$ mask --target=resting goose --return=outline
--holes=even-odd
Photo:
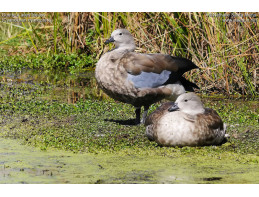
[[[163,54],[143,54],[134,52],[135,48],[134,39],[128,30],[124,29],[118,29],[113,31],[110,38],[104,43],[107,44],[111,42],[115,43],[115,48],[101,56],[96,66],[95,75],[99,87],[108,95],[114,99],[125,103],[132,104],[135,108],[136,118],[135,123],[140,124],[140,117],[141,107],[144,106],[144,111],[142,121],[143,123],[146,118],[149,106],[154,103],[166,98],[174,100],[180,95],[186,91],[193,91],[193,88],[198,88],[195,84],[185,79],[182,75],[186,72],[192,69],[198,68],[193,62],[187,59]]]
[[[212,109],[208,108],[204,108],[202,103],[199,97],[195,93],[189,92],[191,93],[185,93],[179,96],[175,102],[176,103],[170,102],[163,104],[147,117],[145,124],[146,126],[146,135],[152,142],[152,140],[156,141],[159,145],[166,146],[193,146],[216,145],[221,144],[225,137],[229,137],[225,133],[226,129],[226,125],[222,121],[220,117],[217,112]]]

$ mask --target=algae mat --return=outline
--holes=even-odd
[[[0,138],[0,183],[92,183],[259,183],[259,168],[257,163],[234,162],[234,160],[211,158],[206,162],[203,160],[207,158],[199,158],[194,155],[187,155],[171,157],[140,155],[114,154],[103,154],[75,153],[64,151],[54,150],[42,151],[36,148],[19,144],[20,141]]]

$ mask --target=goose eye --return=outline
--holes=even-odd
[[[122,33],[119,33],[119,35],[122,35]]]
[[[187,102],[189,100],[186,99],[183,101]]]

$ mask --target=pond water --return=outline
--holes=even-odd
[[[134,155],[94,154],[81,153],[76,154],[71,152],[54,150],[42,151],[36,148],[31,147],[19,144],[18,140],[0,139],[0,183],[85,183],[89,184],[100,183],[259,183],[259,173],[258,164],[244,164],[242,163],[233,165],[232,161],[212,159],[208,162],[199,161],[195,157],[185,158],[178,157],[170,158],[159,156],[138,156]]]
[[[149,155],[128,153],[124,151],[119,151],[115,154],[109,153],[77,153],[49,148],[45,151],[31,146],[21,144],[25,142],[17,139],[0,138],[0,183],[86,183],[90,184],[115,183],[259,183],[259,179],[258,154],[252,154],[248,157],[244,155],[229,151],[223,154],[219,153],[208,148],[200,154],[196,154],[195,149],[193,154],[173,154],[170,156],[164,156],[153,154]],[[77,78],[70,77],[66,77],[59,79],[54,83],[56,74],[49,75],[34,73],[34,71],[29,71],[24,73],[0,75],[0,80],[4,86],[4,91],[0,94],[0,98],[9,98],[2,94],[8,94],[11,89],[14,97],[18,97],[13,102],[22,97],[24,102],[28,97],[53,101],[57,100],[61,102],[70,103],[75,103],[80,99],[88,99],[88,97],[102,97],[97,90],[96,85],[90,80],[94,77],[92,72]],[[11,121],[12,113],[5,116],[9,120],[3,119],[0,125],[11,125],[10,131],[21,123],[29,122],[34,120],[29,116],[21,119],[19,124],[13,126]],[[250,135],[254,137],[250,143],[257,147],[258,135],[258,130]],[[252,132],[247,129],[243,136],[241,133],[239,138],[246,139],[244,135],[248,135]],[[119,127],[120,132],[125,131],[127,134],[127,127]],[[258,103],[251,105],[252,110],[258,108]],[[86,85],[91,86],[91,92],[87,92]],[[40,126],[36,120],[33,124]],[[105,130],[106,125],[102,126]],[[29,88],[23,86],[26,84]],[[40,93],[45,90],[44,94]],[[12,120],[16,121],[14,117]]]
[[[27,91],[20,92],[20,94],[29,95],[38,90],[42,90],[49,94],[43,99],[53,100],[57,100],[68,103],[75,103],[81,99],[86,100],[84,99],[92,98],[92,92],[87,92],[85,87],[93,86],[94,72],[89,70],[87,73],[83,73],[75,75],[71,75],[63,72],[47,72],[34,70],[30,69],[31,70],[25,70],[21,72],[5,72],[4,74],[0,74],[0,82],[6,85],[10,88],[22,86],[29,86]]]

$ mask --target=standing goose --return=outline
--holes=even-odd
[[[145,123],[146,127],[146,136],[152,141],[156,141],[159,145],[166,146],[193,146],[216,145],[221,144],[225,138],[229,137],[226,133],[225,135],[226,128],[217,112],[212,109],[208,108],[204,108],[202,103],[199,97],[193,93],[184,93],[178,97],[175,103],[171,102],[165,103],[158,108],[152,113],[148,116]]]
[[[108,95],[114,99],[125,103],[132,104],[135,108],[136,117],[135,124],[138,124],[145,121],[149,107],[152,104],[166,98],[174,100],[180,95],[186,91],[193,91],[193,88],[198,88],[195,84],[185,79],[182,75],[186,72],[192,69],[198,68],[191,60],[186,59],[163,54],[143,54],[134,52],[135,48],[135,44],[134,39],[128,30],[124,29],[118,29],[113,31],[110,38],[104,43],[107,44],[111,42],[115,43],[115,48],[103,55],[99,60],[96,66],[95,75],[99,87]],[[140,121],[141,106],[144,106],[144,111],[142,121]]]

